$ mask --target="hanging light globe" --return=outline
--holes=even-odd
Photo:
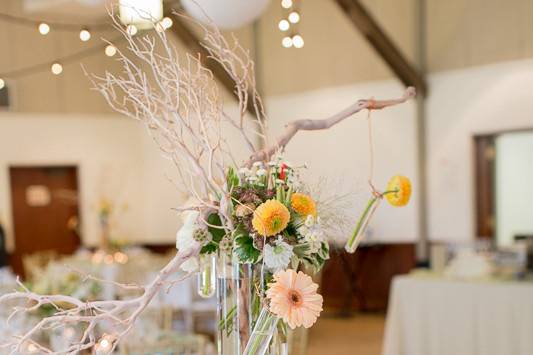
[[[120,21],[126,26],[135,26],[138,30],[150,29],[163,18],[163,5],[162,0],[120,0],[119,5]]]

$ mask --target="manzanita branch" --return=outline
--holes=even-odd
[[[303,119],[293,121],[287,124],[284,133],[277,138],[275,144],[271,145],[252,154],[246,165],[249,166],[257,161],[268,161],[274,153],[280,149],[285,148],[292,138],[300,131],[324,130],[328,129],[342,121],[365,109],[372,110],[376,110],[385,108],[405,102],[416,95],[415,87],[408,87],[401,98],[386,100],[375,100],[371,99],[361,100],[341,111],[325,119]]]

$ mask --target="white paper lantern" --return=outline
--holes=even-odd
[[[163,7],[162,0],[120,0],[120,21],[125,25],[133,25],[138,29],[146,29],[153,28],[155,23],[159,21],[163,18]]]
[[[182,0],[182,5],[187,12],[194,18],[205,23],[210,18],[220,29],[235,29],[247,25],[259,17],[265,10],[271,0]]]

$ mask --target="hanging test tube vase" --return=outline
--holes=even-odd
[[[216,254],[212,253],[210,254],[204,254],[199,257],[199,271],[197,275],[197,288],[199,296],[203,298],[208,298],[212,297],[215,293],[216,289]]]
[[[368,202],[362,214],[358,220],[356,227],[351,237],[348,241],[345,246],[345,250],[350,253],[354,253],[356,250],[364,235],[374,213],[377,208],[381,202],[382,196],[373,196]]]

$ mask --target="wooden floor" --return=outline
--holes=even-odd
[[[380,355],[382,346],[385,319],[385,315],[356,315],[351,318],[331,318],[323,317],[310,329],[308,355]]]

